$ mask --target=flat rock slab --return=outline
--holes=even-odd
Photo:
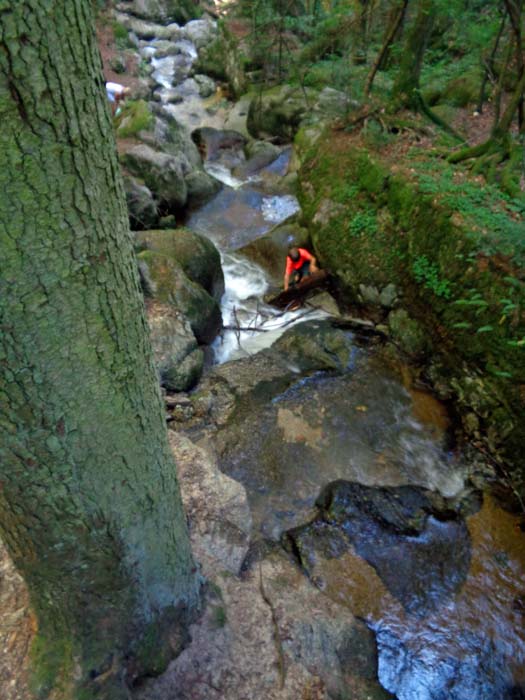
[[[331,601],[312,585],[289,559],[281,554],[274,554],[250,570],[242,580],[230,575],[218,575],[210,587],[206,609],[202,617],[191,629],[192,642],[172,664],[161,678],[151,681],[137,693],[137,700],[298,700],[326,700],[343,697],[342,691],[354,700],[382,700],[390,696],[371,678],[376,672],[376,655],[374,637],[351,613]]]
[[[213,573],[226,570],[234,574],[238,573],[248,550],[251,531],[252,520],[245,489],[241,484],[221,472],[212,453],[195,445],[186,437],[173,431],[169,431],[169,441],[175,458],[184,506],[189,525],[192,548],[195,557],[203,567],[203,572],[208,576]]]

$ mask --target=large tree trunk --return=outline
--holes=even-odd
[[[38,622],[36,653],[42,686],[54,687],[60,681],[64,697],[89,696],[90,683],[103,689],[96,697],[120,697],[116,675],[121,659],[134,650],[146,659],[140,639],[152,640],[152,626],[160,616],[196,606],[198,591],[173,460],[168,447],[163,412],[153,364],[128,225],[123,192],[91,14],[90,0],[0,0],[0,150],[2,157],[0,188],[0,532],[27,583]]]

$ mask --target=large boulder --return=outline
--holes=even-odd
[[[128,0],[119,4],[119,8],[149,21],[166,23],[171,21],[184,23],[196,16],[199,11],[199,5],[193,0]]]
[[[278,353],[303,371],[310,371],[319,369],[343,372],[349,365],[352,355],[353,346],[349,334],[338,328],[334,328],[329,321],[316,321],[298,325],[288,331],[279,338],[273,346],[273,351]]]
[[[203,204],[212,198],[222,187],[222,183],[210,175],[202,169],[191,171],[185,178],[188,195],[188,207],[193,208]]]
[[[173,155],[184,155],[187,162],[187,168],[191,170],[202,167],[202,160],[198,149],[192,139],[189,131],[159,105],[153,104],[151,109],[156,115],[155,123],[152,135],[152,141],[158,149]]]
[[[277,285],[282,284],[289,244],[301,247],[309,247],[309,235],[307,230],[293,221],[276,226],[267,233],[241,248],[238,252],[260,265],[270,276],[273,283]]]
[[[142,267],[146,266],[150,293],[156,301],[169,305],[183,314],[188,320],[192,330],[199,343],[207,344],[212,342],[221,328],[222,318],[219,305],[201,286],[191,281],[185,274],[180,264],[173,259],[159,252],[151,250],[145,250],[138,255]]]
[[[276,137],[283,142],[290,142],[298,130],[305,115],[310,112],[317,96],[317,92],[311,89],[302,90],[288,86],[279,86],[254,97],[251,102],[248,114],[247,126],[250,133],[254,138],[258,138],[271,136]]]
[[[199,49],[210,43],[215,37],[217,33],[217,23],[209,18],[204,18],[206,19],[194,20],[187,23],[184,28],[184,32],[188,39],[193,42],[197,49]]]
[[[150,299],[146,301],[147,316],[155,364],[159,377],[161,385],[169,391],[176,392],[188,391],[196,385],[202,373],[204,358],[203,351],[199,348],[194,334],[186,318],[172,307],[166,304],[162,304]]]
[[[141,249],[150,250],[162,253],[180,265],[187,276],[191,281],[203,287],[206,292],[219,302],[224,292],[224,279],[219,252],[213,243],[207,238],[187,229],[181,228],[174,230],[150,230],[139,233],[136,237],[136,245]]]
[[[166,26],[142,19],[138,19],[123,13],[116,13],[116,20],[140,39],[147,40],[157,39],[170,41],[178,38],[181,32],[180,27],[174,23]]]
[[[149,188],[137,179],[125,174],[124,177],[124,185],[131,230],[150,229],[158,223],[159,217],[156,202]]]
[[[220,157],[222,151],[227,151],[231,150],[238,151],[244,148],[247,138],[240,133],[232,130],[222,130],[211,127],[202,127],[193,131],[191,136],[193,141],[197,145],[201,152],[205,154],[207,160],[211,161],[216,160]]]
[[[123,157],[124,163],[129,171],[134,175],[140,177],[157,198],[160,204],[170,210],[179,210],[185,206],[187,199],[187,188],[185,180],[184,161],[179,157],[158,151],[144,144],[140,144],[125,153]]]
[[[262,141],[250,141],[247,145],[245,149],[247,160],[239,165],[233,172],[235,176],[241,179],[245,179],[259,172],[264,168],[272,163],[281,155],[282,151],[280,148],[268,142]]]
[[[272,608],[273,615],[282,645],[282,652],[287,664],[297,663],[303,666],[313,675],[321,679],[328,692],[329,698],[354,698],[358,700],[385,700],[391,697],[381,686],[377,679],[378,658],[374,633],[346,607],[331,599],[312,584],[299,568],[295,567],[282,554],[276,553],[268,557],[261,563],[259,571],[262,589]]]
[[[248,550],[250,540],[252,521],[251,514],[245,489],[239,482],[222,473],[213,454],[195,445],[182,434],[169,430],[169,441],[175,458],[185,512],[190,525],[190,536],[193,554],[197,560],[207,568],[219,565],[220,569],[237,575]]]
[[[227,117],[224,125],[229,130],[233,130],[240,133],[244,136],[248,138],[250,137],[247,127],[247,119],[249,108],[252,98],[250,94],[244,95],[234,104]]]

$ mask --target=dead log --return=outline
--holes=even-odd
[[[311,290],[321,286],[329,280],[329,273],[325,270],[320,270],[313,273],[299,282],[298,284],[282,292],[268,300],[267,303],[280,309],[284,309],[295,302],[301,302]]]

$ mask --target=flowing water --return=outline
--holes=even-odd
[[[421,532],[410,535],[391,534],[367,518],[336,531],[322,522],[311,526],[312,539],[307,574],[320,589],[368,623],[377,635],[379,678],[383,686],[401,700],[506,700],[525,697],[525,538],[517,516],[506,513],[485,495],[480,505],[451,520],[429,515]],[[316,515],[315,500],[323,486],[339,478],[373,487],[411,485],[436,491],[449,498],[461,498],[471,466],[448,446],[446,410],[428,394],[411,390],[369,350],[356,344],[344,376],[317,375],[301,379],[284,393],[246,413],[223,456],[221,468],[246,486],[258,536],[277,541],[287,529],[305,524]],[[210,237],[221,250],[226,283],[223,305],[224,323],[244,330],[226,332],[215,344],[216,360],[222,362],[256,352],[269,344],[292,323],[308,321],[298,312],[280,315],[261,301],[269,283],[263,269],[234,252],[297,210],[297,201],[288,194],[268,193],[262,174],[240,177],[235,170],[243,155],[233,156],[230,161],[207,163],[207,170],[226,185],[216,197],[189,217],[187,226]],[[225,117],[198,96],[198,86],[189,76],[196,52],[183,42],[177,55],[153,60],[163,107],[190,129],[205,125],[220,128]],[[268,169],[281,174],[287,157],[283,155]],[[185,99],[180,105],[171,103],[175,93]]]

